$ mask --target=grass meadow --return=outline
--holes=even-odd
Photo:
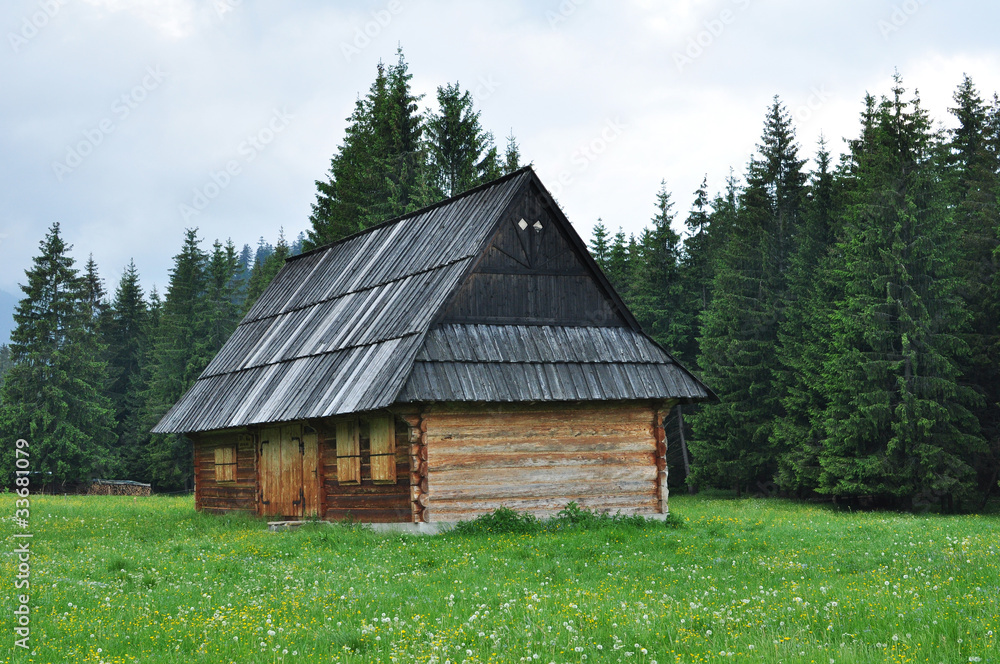
[[[672,510],[683,518],[682,527],[622,525],[527,534],[382,535],[358,527],[311,525],[294,532],[269,533],[260,519],[196,514],[192,498],[37,497],[31,503],[31,651],[13,648],[14,523],[5,517],[2,598],[6,661],[66,663],[173,662],[433,662],[437,664],[472,662],[623,662],[639,664],[688,662],[841,663],[872,662],[1000,662],[1000,520],[995,516],[951,516],[840,512],[831,508],[776,500],[673,497]]]

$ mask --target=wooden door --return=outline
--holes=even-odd
[[[303,512],[302,497],[303,490],[302,451],[300,427],[295,425],[281,427],[281,455],[279,502],[282,516],[295,519],[302,517]]]
[[[261,436],[261,514],[289,519],[297,519],[306,516],[316,516],[319,512],[319,485],[317,437],[315,433],[303,435],[300,424],[263,429]]]
[[[260,507],[260,514],[268,516],[276,515],[281,516],[279,509],[279,489],[281,458],[281,431],[280,426],[262,429],[260,439],[260,482],[261,486]]]
[[[319,449],[317,433],[302,433],[302,443],[303,455],[302,459],[303,505],[303,515],[309,517],[318,516],[321,512],[321,496],[320,492],[321,486]]]

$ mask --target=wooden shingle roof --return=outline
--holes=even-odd
[[[154,432],[194,432],[375,410],[402,401],[510,401],[673,398],[689,401],[708,399],[712,393],[642,332],[587,253],[582,258],[620,316],[618,326],[501,325],[443,324],[437,319],[483,255],[508,209],[520,198],[544,190],[530,166],[461,195],[289,260],[193,386],[156,425]],[[585,246],[560,213],[556,214],[578,253]]]

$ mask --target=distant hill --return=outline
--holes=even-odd
[[[5,344],[9,342],[9,337],[15,326],[13,315],[19,300],[17,296],[6,291],[0,290],[0,344]]]

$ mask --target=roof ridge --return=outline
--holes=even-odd
[[[494,186],[498,186],[527,172],[533,172],[533,165],[529,164],[507,174],[476,186],[460,193],[414,211],[385,220],[377,224],[353,233],[338,240],[286,258],[285,262],[291,262],[312,254],[321,252],[343,243],[392,224],[423,214]]]

